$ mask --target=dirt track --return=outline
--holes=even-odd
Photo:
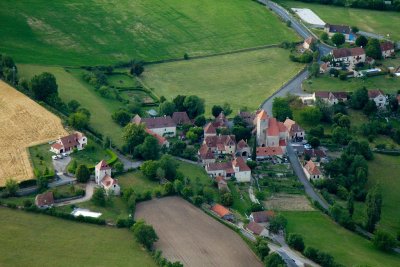
[[[138,204],[136,210],[135,219],[141,218],[154,227],[159,237],[155,247],[163,251],[163,255],[171,261],[180,261],[186,266],[190,267],[217,266],[221,267],[246,266],[250,267],[254,266],[261,267],[262,265],[247,245],[235,232],[212,218],[199,209],[180,198],[176,197],[168,197],[144,202]]]
[[[59,118],[26,96],[2,81],[0,81],[0,186],[4,185],[6,178],[11,178],[20,181],[33,178],[33,171],[29,159],[29,154],[26,147],[53,140],[66,133]]]

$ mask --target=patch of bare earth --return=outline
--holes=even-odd
[[[263,203],[270,209],[284,211],[310,211],[314,210],[314,209],[311,205],[309,200],[303,195],[278,194],[276,194]]]
[[[178,261],[182,262],[184,266],[198,267],[211,266],[229,267],[238,266],[263,266],[258,259],[243,240],[233,231],[209,216],[199,209],[179,197],[168,197],[160,199],[154,199],[150,201],[139,203],[136,208],[135,219],[143,219],[154,227],[160,240],[155,244],[155,248],[163,251],[163,255],[170,261]]]
[[[67,133],[63,127],[59,118],[26,96],[2,81],[0,81],[0,186],[4,185],[7,178],[12,178],[18,181],[30,179],[33,177],[33,171],[29,158],[28,147],[37,144],[53,140]]]

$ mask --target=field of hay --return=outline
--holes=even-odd
[[[53,140],[67,133],[63,127],[59,118],[26,96],[5,83],[0,81],[0,152],[0,186],[4,185],[7,178],[12,178],[18,181],[26,180],[33,177],[33,171],[29,159],[28,147],[37,144]]]

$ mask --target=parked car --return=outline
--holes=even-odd
[[[62,159],[63,157],[63,155],[59,154],[58,153],[57,158]]]
[[[69,154],[65,153],[60,154],[64,157],[68,157],[68,155]]]
[[[57,160],[59,158],[55,155],[53,155],[52,158],[53,160]]]
[[[305,144],[304,147],[306,149],[310,149],[313,147],[309,144]]]

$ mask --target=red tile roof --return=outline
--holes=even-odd
[[[228,209],[223,206],[219,204],[214,205],[211,209],[214,212],[220,216],[221,218],[227,215],[230,215],[231,213]]]
[[[257,147],[256,151],[256,155],[259,157],[270,156],[279,156],[283,155],[283,151],[281,147]]]
[[[286,147],[287,145],[286,140],[282,139],[280,140],[279,141],[279,147],[284,147],[282,146]]]
[[[380,46],[382,52],[394,50],[394,44],[391,42],[386,41],[386,42],[381,43]]]
[[[235,158],[232,162],[232,165],[235,167],[239,167],[239,171],[241,172],[246,171],[251,171],[251,170],[247,165],[245,161],[240,157]]]
[[[161,128],[172,127],[176,127],[176,123],[174,122],[170,116],[157,117],[149,118],[141,118],[140,116],[136,115],[132,120],[132,122],[138,124],[143,123],[145,124],[147,128],[152,129]]]
[[[177,124],[192,124],[192,123],[186,112],[174,112],[172,115],[172,120]]]
[[[213,159],[214,159],[214,155],[211,149],[205,144],[204,144],[200,147],[199,152],[200,157],[202,160]]]
[[[235,136],[233,135],[219,135],[217,136],[206,136],[204,140],[204,143],[207,144],[208,147],[214,148],[218,148],[223,151],[225,150],[225,146],[235,146],[236,144]]]
[[[304,167],[309,174],[312,175],[321,175],[321,173],[319,169],[316,165],[315,163],[310,160],[311,161],[308,161]]]
[[[288,130],[290,135],[291,135],[298,132],[303,132],[304,130],[294,121],[288,118],[287,118],[284,123],[284,124]]]
[[[251,222],[245,227],[253,233],[257,235],[260,235],[265,229],[264,227],[257,223],[252,221],[253,222]]]
[[[275,119],[277,118],[270,118],[269,121],[268,132],[268,136],[279,136],[280,130],[279,132],[279,128],[278,121]]]
[[[247,143],[246,143],[243,139],[239,141],[237,145],[237,149],[241,149],[249,147]]]
[[[259,120],[263,120],[268,119],[269,116],[268,115],[266,111],[264,110],[262,110],[258,112],[257,117]]]
[[[310,45],[311,44],[316,41],[314,37],[310,36],[311,37],[306,38],[304,42]]]
[[[317,91],[316,93],[315,91],[315,97],[321,99],[328,99],[329,97],[330,92],[321,91]]]
[[[158,141],[159,145],[162,145],[160,146],[164,145],[167,140],[165,137],[159,135],[151,130],[147,128],[144,130],[149,134],[155,137]]]
[[[209,123],[205,125],[204,129],[204,133],[207,134],[216,134],[216,130],[214,126],[211,124],[213,123]]]
[[[41,206],[49,206],[53,204],[54,204],[54,199],[53,192],[50,191],[42,194],[38,194],[35,198],[35,204],[40,207]]]
[[[352,56],[352,57],[364,55],[365,53],[364,49],[359,47],[354,47],[356,48],[345,48],[333,49],[332,53],[333,53],[334,58],[341,58],[348,57]]]
[[[265,223],[270,221],[275,215],[274,211],[260,211],[256,212],[252,212],[251,214],[253,218],[253,221],[257,223]]]
[[[232,167],[232,163],[230,162],[216,162],[214,163],[210,163],[206,165],[207,172],[208,171],[216,171],[223,170],[227,171],[228,170],[231,174]]]
[[[107,170],[112,168],[107,164],[108,163],[104,160],[101,160],[95,167],[96,170]]]
[[[379,90],[368,90],[368,96],[370,99],[375,98],[381,95],[384,95],[384,92],[382,90],[378,89]]]
[[[104,177],[101,182],[103,186],[107,188],[115,184],[119,184],[118,183],[116,179],[114,179],[108,175],[104,176]]]
[[[58,143],[54,143],[51,147],[57,150],[59,150],[63,148],[63,146],[62,145]]]
[[[347,100],[348,94],[347,92],[331,92],[331,94],[335,97],[340,100]]]
[[[61,142],[64,147],[64,149],[68,151],[69,149],[74,148],[79,145],[78,140],[79,137],[78,137],[77,133],[74,133],[67,136],[59,138]]]

